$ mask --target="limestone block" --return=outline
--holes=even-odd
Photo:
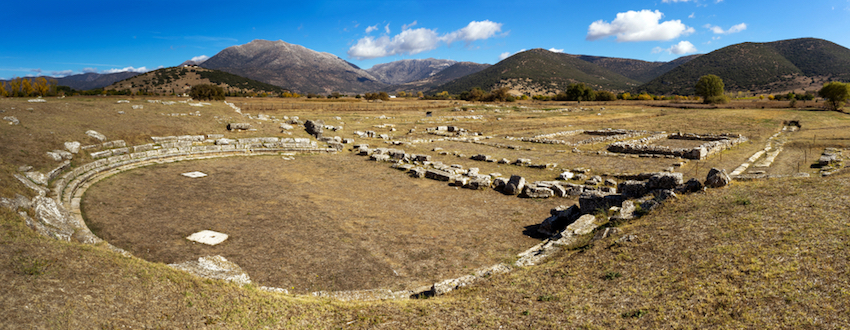
[[[106,136],[96,131],[92,130],[88,130],[85,134],[102,142],[107,140]]]
[[[65,149],[70,152],[74,154],[75,154],[79,153],[81,145],[80,142],[74,141],[72,142],[65,142],[64,145]]]
[[[549,198],[554,196],[554,192],[550,188],[528,185],[523,189],[523,196],[530,198]]]
[[[672,172],[674,173],[666,172],[662,172],[660,173],[654,173],[649,179],[646,186],[648,190],[661,189],[674,189],[683,183],[683,177],[682,173]]]
[[[574,221],[574,222],[567,226],[564,232],[575,235],[584,235],[590,233],[598,226],[596,223],[596,216],[589,214],[584,214]],[[561,234],[565,237],[567,235]]]
[[[521,193],[525,187],[526,181],[524,178],[518,175],[512,175],[506,184],[503,190],[504,193],[510,195],[517,195]]]

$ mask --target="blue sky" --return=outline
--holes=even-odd
[[[542,48],[574,54],[630,58],[652,61],[668,61],[684,55],[708,52],[740,42],[764,42],[803,37],[822,38],[850,48],[850,0],[777,1],[709,0],[601,1],[262,1],[241,2],[212,0],[200,2],[163,1],[91,1],[83,2],[49,0],[38,2],[13,1],[3,4],[0,19],[6,29],[0,40],[0,80],[18,76],[46,75],[59,76],[89,72],[142,71],[177,65],[195,57],[212,56],[226,47],[247,43],[255,39],[280,40],[336,55],[365,69],[377,64],[403,59],[438,58],[491,64],[523,49]]]

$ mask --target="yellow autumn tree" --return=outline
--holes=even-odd
[[[19,96],[21,84],[21,78],[16,77],[11,80],[10,79],[9,85],[10,83],[10,88],[8,94],[13,97]]]
[[[3,97],[8,96],[8,91],[7,91],[5,82],[0,81],[0,97]]]
[[[31,83],[30,79],[22,79],[21,85],[21,89],[24,95],[25,96],[29,96],[33,94],[35,90]]]
[[[43,97],[47,96],[50,91],[50,85],[48,81],[45,77],[39,77],[35,80],[35,84],[33,87],[37,94]]]

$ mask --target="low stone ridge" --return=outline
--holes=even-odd
[[[219,255],[213,256],[201,257],[196,261],[189,261],[178,264],[169,264],[170,267],[188,272],[189,273],[201,277],[228,281],[240,285],[251,284],[250,276],[242,270],[241,267]]]
[[[689,159],[701,160],[711,155],[739,144],[747,141],[747,138],[738,134],[727,133],[721,134],[707,134],[701,135],[689,133],[673,133],[671,134],[656,134],[642,139],[618,142],[614,142],[608,146],[607,150],[611,152],[630,154],[646,154],[667,155]],[[650,144],[665,138],[671,139],[707,141],[706,143],[694,148],[673,148],[665,146],[654,145]]]
[[[576,147],[579,146],[616,140],[620,140],[647,135],[654,133],[647,131],[642,131],[618,129],[608,129],[606,130],[573,130],[540,135],[529,138],[525,137],[517,138],[510,138],[526,142],[549,144],[556,144]],[[586,134],[596,136],[591,138],[576,142],[571,142],[555,139],[557,137],[565,137],[579,135]]]

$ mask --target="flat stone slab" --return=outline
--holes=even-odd
[[[223,242],[229,237],[227,234],[222,233],[209,230],[203,230],[186,237],[188,240],[209,245],[213,246]]]
[[[206,177],[207,175],[207,174],[197,171],[192,172],[182,173],[181,175],[191,178],[195,178]]]

